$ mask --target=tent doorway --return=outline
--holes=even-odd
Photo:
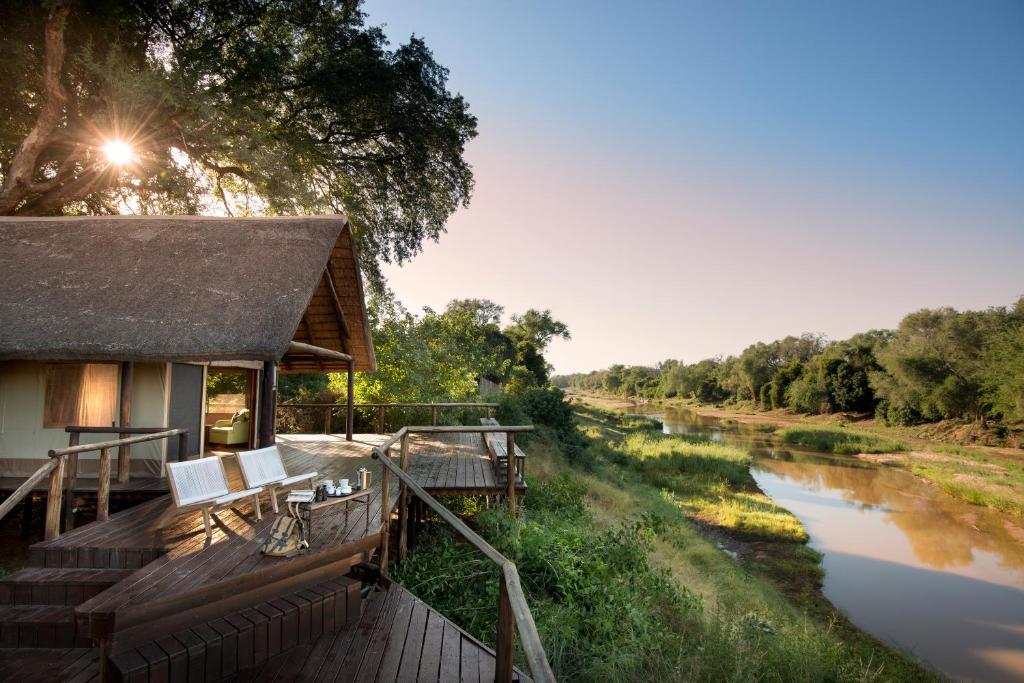
[[[253,410],[255,403],[256,371],[244,368],[208,367],[207,375],[204,423],[206,452],[216,454],[250,449],[253,445],[255,425],[253,417]]]

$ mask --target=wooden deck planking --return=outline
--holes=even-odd
[[[313,642],[283,653],[255,667],[241,670],[226,679],[233,681],[304,681],[321,683],[346,682],[366,683],[391,682],[446,683],[450,681],[494,681],[495,653],[460,629],[426,604],[395,583],[385,589],[372,593],[365,602],[365,608],[358,622],[335,632],[326,633]],[[516,668],[513,680],[527,682],[531,680]]]
[[[93,648],[82,648],[60,649],[42,648],[30,649],[0,649],[0,680],[7,681],[17,680],[21,683],[48,683],[52,681],[86,681],[99,680],[98,651]]]

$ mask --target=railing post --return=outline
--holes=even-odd
[[[74,527],[74,487],[76,486],[77,478],[78,462],[79,458],[77,452],[68,456],[68,461],[66,467],[66,485],[64,505],[64,527],[65,531],[71,531]],[[72,432],[69,437],[68,447],[73,447],[79,445],[81,435],[77,432]]]
[[[331,432],[332,406],[326,406],[324,413],[324,434],[330,434]]]
[[[507,461],[506,476],[507,480],[506,484],[507,488],[506,494],[508,499],[509,511],[513,517],[516,513],[516,501],[515,494],[516,490],[515,471],[515,437],[514,432],[506,432],[507,444]]]
[[[131,413],[134,367],[134,362],[121,362],[120,410],[119,423],[121,427],[131,427]],[[124,483],[130,480],[130,467],[131,445],[123,445],[118,448],[117,473],[117,482]],[[118,438],[123,438],[128,435],[121,433]]]
[[[389,500],[390,486],[390,471],[387,465],[382,464],[383,470],[381,480],[382,489],[381,500],[381,513],[382,533],[380,557],[380,573],[386,576],[388,572],[389,538],[390,534],[390,504]],[[388,458],[389,456],[387,451],[381,451],[381,458]]]
[[[432,423],[431,421],[432,426],[437,426],[437,404],[431,406],[431,415]]]
[[[109,509],[111,462],[111,453],[109,448],[103,448],[100,453],[98,477],[97,498],[97,513],[96,517],[97,521],[106,521],[109,516]]]
[[[182,461],[187,458],[188,444],[188,432],[187,430],[178,435],[178,460]]]
[[[349,360],[347,366],[347,385],[346,418],[346,440],[353,441],[354,417],[354,360]]]
[[[61,509],[63,497],[62,490],[65,466],[65,456],[58,456],[58,465],[50,472],[45,523],[45,529],[44,540],[52,540],[58,538],[60,533]]]
[[[377,433],[381,434],[385,433],[385,405],[379,405],[378,410]]]
[[[509,597],[506,579],[502,570],[499,580],[499,597],[497,631],[495,681],[499,683],[511,683],[513,671],[514,640],[515,636],[514,616]]]
[[[403,560],[407,552],[408,538],[408,526],[409,522],[408,505],[408,500],[409,496],[406,485],[403,481],[400,485],[399,514],[399,539],[398,556],[399,560]],[[400,460],[399,464],[403,472],[408,473],[408,434],[406,433],[401,436],[400,456]]]

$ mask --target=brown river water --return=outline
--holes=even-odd
[[[801,519],[810,536],[810,544],[823,554],[824,594],[857,625],[882,640],[916,656],[950,676],[960,680],[997,681],[1024,681],[1024,520],[959,501],[905,471],[865,462],[857,458],[793,449],[743,425],[723,426],[718,419],[702,417],[688,410],[671,409],[652,415],[662,419],[665,433],[697,436],[746,448],[754,456],[753,475],[762,490]],[[652,413],[641,405],[635,412]]]

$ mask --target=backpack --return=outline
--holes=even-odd
[[[263,546],[262,553],[269,556],[280,557],[290,557],[308,548],[308,543],[305,539],[304,527],[300,519],[289,514],[278,516],[271,529],[269,537]]]

